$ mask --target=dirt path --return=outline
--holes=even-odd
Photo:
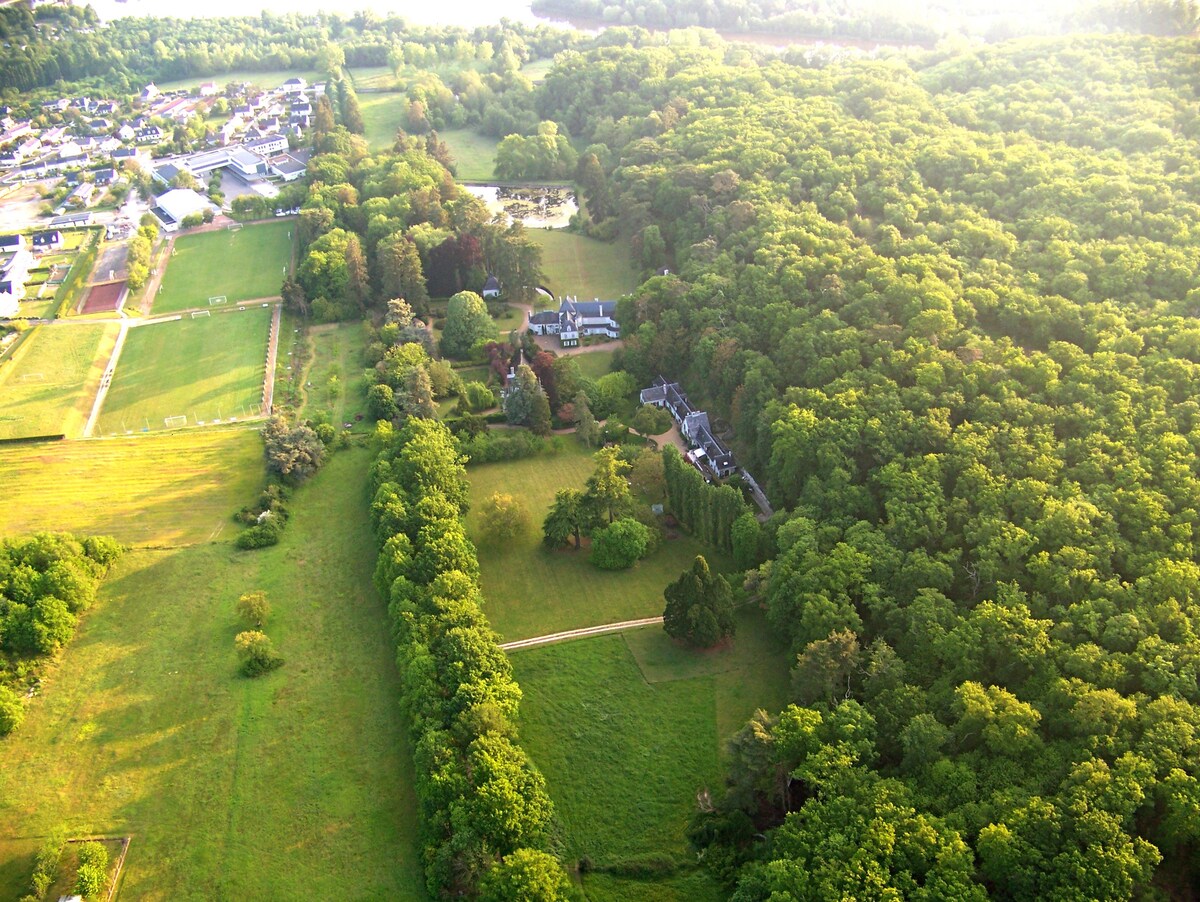
[[[663,623],[663,618],[659,616],[578,629],[500,644],[502,650],[511,651],[553,643],[600,635],[659,624]]]
[[[139,310],[144,317],[149,315],[155,298],[165,276],[168,263],[174,248],[174,237],[168,238],[148,281],[144,288]]]
[[[91,437],[108,390],[130,326],[129,320],[122,320],[119,333],[108,363],[105,369],[90,412],[82,433],[83,439]]]
[[[282,305],[276,304],[272,313],[272,320],[269,335],[261,412],[264,416],[272,414],[276,364]]]

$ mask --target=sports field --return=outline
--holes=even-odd
[[[262,440],[256,428],[226,429],[219,428],[89,441],[66,441],[6,446],[0,456],[0,482],[5,489],[0,535],[17,535],[44,530],[65,530],[91,534],[108,534],[127,544],[158,546],[197,543],[236,530],[231,515],[254,498],[264,481]]]
[[[472,129],[454,129],[439,133],[439,137],[447,144],[456,163],[457,179],[465,181],[491,181],[494,177],[495,157],[498,141],[494,138],[480,134]]]
[[[37,325],[15,351],[12,358],[0,366],[0,439],[53,434],[79,435],[85,423],[98,385],[118,332],[117,324]]]
[[[577,628],[662,614],[664,588],[690,566],[696,554],[704,553],[715,570],[727,569],[729,561],[687,536],[669,540],[653,554],[627,571],[602,571],[589,563],[587,550],[546,551],[541,544],[541,525],[558,489],[582,488],[593,467],[592,454],[568,436],[562,453],[522,460],[468,467],[471,506],[467,530],[478,545],[486,612],[494,628],[508,641]],[[480,538],[478,512],[484,500],[496,492],[508,492],[519,498],[531,513],[532,525],[527,535],[497,543]]]
[[[630,292],[639,285],[638,276],[631,263],[631,254],[628,242],[622,239],[610,243],[602,242],[574,233],[558,230],[530,229],[525,234],[544,248],[542,266],[546,286],[557,296],[565,294],[575,296],[582,300],[612,300]]]
[[[365,134],[370,150],[374,152],[390,149],[394,142],[396,131],[406,113],[409,101],[406,93],[386,93],[364,94],[359,95],[359,104],[365,127]]]
[[[788,660],[758,610],[739,612],[737,637],[728,648],[700,653],[677,647],[658,627],[519,651],[510,655],[522,694],[522,743],[547,778],[568,863],[587,855],[598,869],[666,856],[679,862],[679,870],[670,877],[647,881],[607,875],[584,876],[584,887],[589,899],[652,899],[675,902],[724,898],[707,873],[696,869],[684,833],[700,790],[722,791],[721,743],[759,707],[776,711],[788,701]]]
[[[196,424],[258,415],[261,402],[271,309],[258,306],[195,318],[186,315],[180,320],[149,324],[130,329],[97,424],[96,435],[110,435]],[[187,417],[186,422],[165,423],[168,417]]]
[[[289,220],[245,227],[236,231],[222,230],[185,235],[175,240],[173,256],[164,259],[168,267],[159,292],[153,300],[152,313],[156,315],[194,308],[208,308],[210,297],[226,296],[229,305],[239,301],[280,296],[280,288],[291,259],[293,221]]]
[[[120,898],[145,900],[336,899],[425,899],[417,857],[412,773],[398,701],[400,693],[384,607],[370,585],[376,550],[364,502],[370,453],[351,449],[334,455],[321,473],[294,496],[291,520],[279,546],[247,554],[224,544],[132,552],[118,564],[60,662],[51,670],[21,729],[4,741],[4,766],[0,768],[0,899],[18,899],[25,893],[37,846],[50,829],[64,823],[73,835],[132,835]],[[242,627],[232,609],[240,593],[266,590],[273,609],[266,630],[287,662],[280,670],[254,681],[238,676],[232,638]]]

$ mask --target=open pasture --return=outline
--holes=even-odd
[[[97,434],[109,435],[255,416],[260,410],[271,309],[258,306],[195,318],[186,315],[180,320],[152,323],[130,329],[98,422]],[[166,418],[187,417],[186,422],[175,420],[167,425]]]
[[[245,227],[238,230],[220,230],[183,235],[175,240],[173,255],[162,259],[167,268],[160,291],[153,300],[152,313],[157,315],[195,308],[209,309],[209,298],[224,296],[228,304],[255,299],[277,297],[291,260],[293,220],[286,220]]]
[[[385,610],[370,584],[376,551],[363,501],[369,456],[363,449],[335,454],[321,473],[294,496],[292,518],[279,546],[247,554],[224,544],[131,552],[118,564],[65,654],[50,672],[21,729],[5,740],[0,780],[0,899],[23,896],[40,840],[60,823],[74,835],[131,835],[121,899],[425,899],[416,848],[416,807]],[[265,590],[273,609],[266,630],[286,662],[280,670],[255,681],[239,676],[232,639],[244,627],[233,610],[239,594]]]
[[[11,445],[0,456],[0,477],[5,487],[4,513],[0,520],[0,536],[57,530],[110,535],[127,544],[157,546],[197,543],[236,529],[231,515],[254,498],[263,483],[262,440],[255,429],[194,429],[183,432],[88,441],[69,441]]]
[[[512,652],[515,675],[522,688],[522,744],[545,775],[561,829],[565,860],[571,863],[586,855],[599,868],[639,858],[668,856],[681,862],[681,870],[669,878],[645,881],[606,875],[585,875],[583,884],[589,898],[604,899],[659,899],[670,902],[721,898],[708,874],[687,867],[695,858],[688,848],[684,832],[701,790],[721,791],[721,745],[759,706],[774,711],[787,702],[787,663],[760,611],[741,611],[736,639],[724,649],[700,652],[678,648],[658,627]]]
[[[495,156],[499,141],[495,138],[481,134],[468,128],[440,131],[439,136],[448,146],[456,164],[456,176],[459,180],[469,182],[489,182],[495,178]]]
[[[690,566],[696,554],[704,553],[715,570],[727,569],[729,562],[688,536],[671,539],[649,557],[625,571],[602,571],[588,562],[588,549],[546,550],[541,543],[541,526],[559,488],[582,489],[593,468],[592,453],[567,436],[560,453],[515,461],[469,467],[471,511],[468,515],[468,531],[478,547],[486,614],[505,641],[662,614],[664,588]],[[481,537],[479,508],[494,492],[506,492],[521,500],[532,514],[528,534],[497,543]]]
[[[578,234],[559,230],[529,229],[526,234],[543,248],[542,266],[546,285],[556,296],[567,295],[574,296],[581,300],[613,300],[634,290],[639,284],[638,275],[631,262],[631,251],[627,241],[620,239],[610,243],[603,242]]]
[[[390,149],[394,142],[397,129],[406,115],[409,100],[406,94],[395,92],[359,94],[359,104],[365,128],[365,136],[371,151],[376,152]]]
[[[118,331],[117,324],[89,324],[85,325],[37,325],[6,362],[0,365],[0,439],[55,434],[75,436],[81,432]]]

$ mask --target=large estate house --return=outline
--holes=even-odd
[[[675,420],[684,439],[691,447],[687,454],[688,459],[700,469],[720,478],[726,477],[737,471],[738,467],[732,451],[713,432],[707,412],[695,410],[678,383],[668,383],[661,375],[653,386],[640,392],[640,402],[668,410]]]
[[[559,310],[529,314],[529,331],[538,335],[558,335],[562,347],[578,346],[581,336],[601,335],[612,340],[620,337],[620,329],[616,319],[617,301],[598,301],[580,302],[575,298],[565,297],[561,300]]]

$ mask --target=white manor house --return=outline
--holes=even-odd
[[[620,329],[616,319],[617,302],[594,300],[590,302],[580,302],[577,298],[563,297],[558,311],[549,310],[537,313],[530,312],[528,319],[529,331],[537,335],[558,335],[562,347],[578,346],[581,336],[599,335],[611,339],[620,338]]]

